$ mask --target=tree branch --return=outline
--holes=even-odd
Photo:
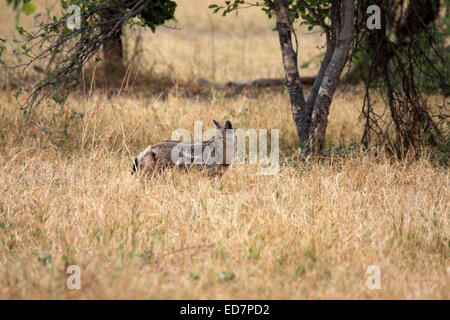
[[[308,10],[316,19],[322,27],[323,28],[325,33],[326,33],[327,40],[331,40],[331,36],[330,27],[326,24],[324,19],[321,17],[319,15],[310,5],[303,0],[299,0],[299,2],[303,4]]]

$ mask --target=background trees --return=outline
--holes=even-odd
[[[388,143],[394,153],[399,154],[412,147],[427,145],[437,147],[446,142],[437,124],[433,121],[427,101],[421,94],[418,85],[419,80],[428,77],[448,88],[448,55],[435,24],[439,11],[439,1],[429,0],[410,1],[405,5],[404,1],[386,0],[361,0],[357,1],[335,0],[320,1],[316,0],[267,0],[262,3],[250,3],[243,0],[225,1],[225,5],[210,5],[215,12],[222,11],[223,15],[250,6],[260,6],[270,17],[275,14],[277,31],[279,37],[287,85],[289,91],[292,113],[301,147],[305,147],[306,153],[319,155],[324,153],[325,137],[329,108],[343,69],[350,52],[352,57],[357,61],[356,70],[363,67],[366,84],[366,98],[362,113],[366,119],[366,128],[362,141],[367,147],[372,132],[379,140]],[[297,55],[302,54],[292,25],[300,18],[311,28],[318,25],[326,35],[326,50],[322,58],[321,66],[309,96],[305,99],[297,64]],[[391,118],[395,126],[395,137],[388,137],[389,126],[382,127],[379,122],[382,117],[375,113],[371,102],[372,88],[382,93],[387,99]],[[368,30],[366,9],[375,3],[380,9],[381,29]]]
[[[20,41],[16,40],[22,46],[14,52],[26,61],[15,67],[20,67],[24,70],[37,62],[45,63],[45,77],[32,90],[28,97],[25,110],[29,110],[35,103],[46,97],[52,97],[55,102],[62,103],[81,75],[83,66],[95,57],[102,47],[106,77],[123,76],[123,47],[121,38],[124,26],[128,24],[132,27],[136,24],[147,26],[153,31],[156,27],[173,18],[176,6],[176,2],[169,0],[136,0],[132,1],[114,0],[93,0],[85,1],[77,0],[71,1],[69,5],[77,5],[80,9],[80,28],[69,29],[66,22],[75,13],[67,11],[69,4],[66,0],[61,0],[62,11],[44,20],[38,15],[34,16],[38,25],[30,31],[18,26],[17,29],[21,37]],[[16,10],[20,10],[25,5],[29,4],[30,0],[23,0],[23,4],[18,0],[13,3]],[[7,0],[10,4],[13,0]]]
[[[362,69],[362,79],[366,85],[365,100],[362,111],[365,122],[365,129],[362,139],[364,145],[381,143],[387,145],[392,152],[400,156],[410,149],[416,150],[423,146],[432,147],[442,151],[444,155],[449,153],[448,117],[441,113],[445,107],[445,99],[440,105],[430,105],[427,94],[440,94],[445,97],[450,93],[448,80],[450,55],[444,40],[448,35],[448,10],[439,14],[440,2],[432,0],[417,0],[404,3],[400,1],[377,1],[380,8],[382,21],[380,29],[369,32],[364,32],[364,25],[360,24],[355,35],[354,54],[356,58],[355,70]],[[376,110],[377,97],[373,92],[382,92],[386,108]],[[363,8],[374,1],[360,1]],[[390,117],[382,117],[386,113]]]
[[[254,3],[241,0],[235,0],[209,6],[216,12],[221,11],[224,15],[242,8],[257,6],[275,19],[293,118],[300,146],[308,154],[323,155],[325,151],[325,140],[329,109],[343,70],[350,56],[348,80],[362,80],[366,83],[365,102],[361,109],[365,120],[365,130],[361,141],[365,147],[374,142],[387,144],[392,152],[399,155],[409,149],[425,145],[448,148],[444,134],[439,125],[449,117],[439,115],[438,122],[434,119],[426,98],[422,95],[423,91],[431,92],[437,87],[443,95],[448,95],[449,54],[445,47],[445,24],[439,26],[441,16],[448,22],[448,9],[444,15],[439,15],[440,2],[436,0],[419,0],[406,2],[395,0],[360,0],[356,1],[338,0],[269,0]],[[29,31],[17,28],[22,37],[21,48],[17,51],[28,59],[22,66],[26,68],[37,61],[46,60],[45,78],[34,88],[27,101],[28,109],[41,97],[50,96],[57,102],[62,103],[80,75],[83,66],[103,48],[106,79],[123,75],[122,35],[124,26],[138,24],[148,26],[153,30],[174,16],[176,3],[170,0],[152,1],[91,0],[87,1],[71,1],[81,8],[81,28],[72,30],[67,28],[66,22],[70,14],[65,11],[68,7],[67,1],[60,1],[63,11],[61,16],[53,16],[50,22],[41,22],[36,30]],[[306,98],[297,64],[298,56],[301,52],[293,26],[297,22],[307,24],[309,28],[319,27],[325,35],[326,41],[320,67],[310,92]],[[367,8],[375,4],[381,9],[381,28],[372,30],[367,29]],[[386,120],[386,110],[375,112],[374,101],[380,92],[388,107],[388,115]],[[15,0],[14,8],[28,7],[31,11],[30,0]]]
[[[343,68],[346,62],[353,34],[353,24],[355,7],[353,1],[331,1],[331,3],[316,3],[316,9],[304,1],[299,1],[290,9],[295,13],[289,16],[289,3],[285,0],[276,0],[267,2],[271,11],[274,11],[277,19],[277,27],[283,60],[294,120],[301,145],[307,145],[307,153],[320,154],[324,153],[325,137],[329,108]],[[294,50],[291,34],[293,30],[291,16],[295,17],[296,12],[300,7],[307,8],[315,20],[310,24],[319,23],[325,31],[326,37],[326,51],[322,61],[321,66],[309,95],[305,100],[299,75],[297,62],[298,44]],[[327,25],[325,20],[328,15],[331,23]],[[317,13],[321,12],[322,16]]]

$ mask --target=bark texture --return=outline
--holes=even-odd
[[[121,30],[115,34],[110,38],[103,41],[103,53],[104,59],[105,77],[120,77],[124,74],[123,52],[123,48],[121,36],[122,32]]]
[[[331,59],[324,73],[318,93],[317,97],[314,102],[314,105],[311,117],[311,125],[309,135],[309,153],[314,154],[323,154],[325,145],[325,136],[329,111],[331,102],[339,81],[342,70],[346,63],[353,34],[354,22],[354,0],[343,0],[340,12],[340,17],[339,26],[337,30],[336,42]]]
[[[297,51],[293,48],[292,37],[293,30],[289,15],[289,4],[287,0],[274,0],[269,2],[276,15],[276,23],[282,55],[286,79],[291,105],[292,113],[300,143],[306,147],[306,154],[320,154],[324,153],[325,137],[329,108],[347,58],[353,34],[355,5],[353,0],[333,0],[331,12],[331,26],[326,24],[324,19],[304,1],[298,0],[318,21],[326,33],[326,51],[317,76],[314,81],[310,94],[305,101],[303,93],[302,82],[298,71],[297,60]]]
[[[286,83],[290,97],[291,109],[298,136],[301,143],[306,143],[309,137],[310,117],[309,113],[307,109],[297,65],[297,52],[294,50],[292,40],[292,24],[289,17],[287,0],[273,0],[273,6],[276,13],[276,25],[279,37],[286,80]]]

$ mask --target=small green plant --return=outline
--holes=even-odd
[[[52,262],[52,258],[51,255],[50,255],[46,253],[42,253],[39,257],[38,259],[44,266],[50,264]]]
[[[190,278],[194,280],[198,280],[200,279],[200,275],[196,273],[191,271],[190,273],[189,271],[189,274]]]
[[[219,272],[219,276],[222,280],[226,281],[230,281],[234,279],[235,278],[235,274],[233,273]]]

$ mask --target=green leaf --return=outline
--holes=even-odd
[[[39,257],[39,261],[43,263],[43,265],[46,265],[52,262],[52,258],[51,255],[44,253],[42,253]]]
[[[234,279],[235,278],[235,274],[233,273],[229,273],[229,274],[225,272],[220,272],[219,275],[219,277],[225,281],[229,281]]]
[[[309,67],[309,66],[311,62],[310,60],[309,62],[305,62],[301,64],[300,68],[304,69]]]
[[[199,274],[198,274],[194,272],[189,272],[189,276],[194,280],[198,280],[200,278]]]
[[[33,13],[37,8],[36,4],[35,4],[31,2],[27,2],[29,3],[24,3],[22,10],[26,15],[29,15]]]
[[[84,116],[84,114],[83,113],[73,112],[71,117],[72,119],[75,118],[83,118]]]
[[[72,33],[71,32],[71,30],[66,27],[65,26],[62,32],[64,35]]]
[[[17,26],[16,25],[16,29],[20,34],[24,34],[25,31],[23,27]]]

